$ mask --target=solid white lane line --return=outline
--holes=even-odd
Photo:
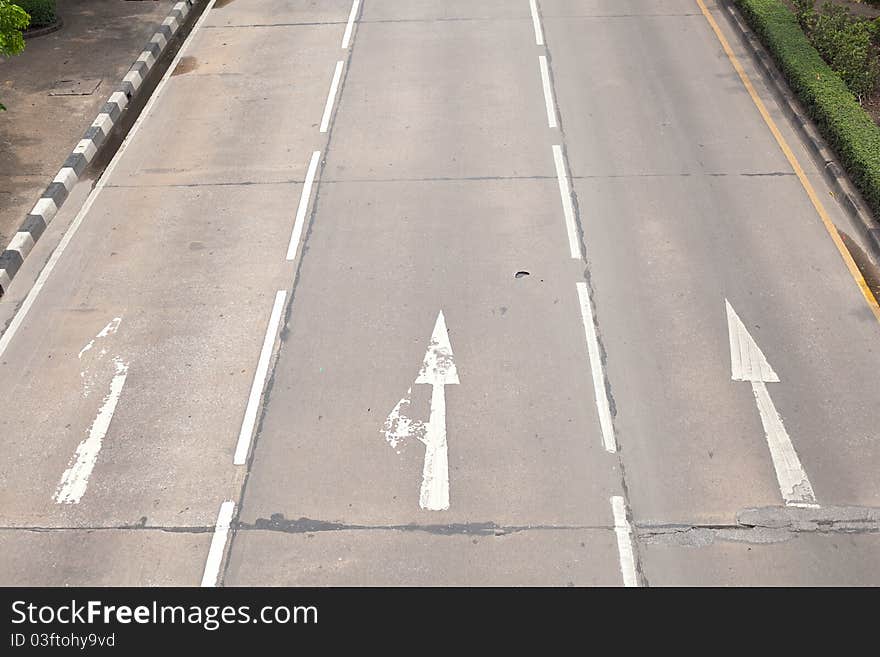
[[[223,558],[235,506],[233,501],[224,501],[220,507],[201,583],[201,587],[216,587]]]
[[[624,498],[620,496],[612,496],[611,502],[614,519],[615,531],[618,546],[620,569],[625,587],[635,587],[639,586],[635,565],[634,552],[632,542],[632,529],[627,517]]]
[[[560,145],[553,145],[553,152],[559,187],[564,213],[570,248],[571,257],[577,259],[581,259],[581,251],[577,233],[571,196],[567,173],[561,147]]]
[[[235,465],[245,465],[249,452],[264,387],[274,344],[276,339],[287,292],[283,290],[277,292],[252,385],[233,460]]]
[[[543,32],[536,4],[536,0],[530,0],[530,9],[535,33],[536,45],[543,46],[544,42]]]
[[[353,30],[354,23],[360,3],[360,0],[353,0],[352,6],[342,41],[342,49],[346,49],[349,47],[351,35]]]
[[[781,419],[770,397],[764,382],[752,380],[751,383],[768,444],[781,493],[786,505],[813,508],[818,507],[812,486]]]
[[[577,282],[577,286],[593,382],[595,398],[602,433],[604,448],[610,453],[616,452],[617,448],[609,402],[606,389],[604,372],[594,319],[592,304],[586,282]]]
[[[549,70],[546,56],[540,54],[539,59],[539,65],[541,73],[546,108],[548,120],[548,124],[550,128],[557,128],[557,123],[556,112],[553,97],[552,88],[550,80]]]
[[[63,474],[53,497],[57,503],[78,504],[86,490],[89,480],[110,425],[127,377],[128,365],[117,358],[114,361],[116,372],[111,382],[110,389],[90,428],[88,435],[78,446],[68,468]]]
[[[302,190],[291,239],[287,253],[286,260],[294,260],[298,249],[307,210],[309,204],[311,191],[314,181],[320,157],[320,151],[314,151],[311,157],[308,167]]]
[[[344,63],[341,59],[336,65],[324,111],[320,127],[320,132],[323,133],[327,132],[332,112],[334,102],[336,97]]]
[[[4,333],[0,338],[0,359],[22,323],[58,262],[106,183],[131,141],[137,133],[144,120],[149,114],[180,60],[185,54],[191,42],[213,7],[217,0],[210,0],[203,13],[195,24],[129,132],[65,233]]]

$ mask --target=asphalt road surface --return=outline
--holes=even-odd
[[[850,224],[722,8],[710,0],[222,0],[209,5],[124,144],[98,181],[81,183],[0,304],[0,449],[0,583],[7,585],[880,585],[880,410],[880,313],[836,235]]]

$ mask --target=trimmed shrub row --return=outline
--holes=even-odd
[[[874,42],[880,43],[880,21],[865,20],[852,16],[849,9],[841,5],[834,5],[825,0],[820,10],[815,9],[815,0],[795,0],[795,14],[802,29],[822,57],[843,80],[860,101],[872,93],[880,80],[880,49]]]
[[[31,17],[30,28],[36,28],[45,27],[54,24],[57,19],[55,0],[14,0],[14,3],[23,9]]]
[[[843,165],[875,215],[880,218],[880,128],[859,104],[844,82],[823,60],[800,27],[794,14],[779,0],[734,0],[751,26],[774,56],[780,68],[794,91],[840,158]]]

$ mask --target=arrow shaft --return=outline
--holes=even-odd
[[[447,445],[445,388],[444,384],[433,384],[432,391],[430,417],[425,435],[425,444],[426,448],[423,472],[423,478],[420,497],[420,507],[427,510],[447,510],[449,506],[448,450]]]
[[[763,381],[751,381],[752,387],[767,440],[780,489],[786,505],[816,507],[816,500],[812,487],[788,434]]]

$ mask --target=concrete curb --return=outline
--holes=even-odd
[[[832,188],[836,199],[854,220],[875,259],[880,260],[880,225],[847,175],[838,163],[835,155],[788,86],[787,81],[777,67],[774,60],[731,2],[727,0],[723,0],[723,4],[746,45],[757,60],[765,75],[772,80],[778,98],[782,101],[781,106],[811,149],[814,156],[820,159],[825,177]]]
[[[64,26],[63,17],[58,16],[56,22],[50,25],[40,28],[23,32],[22,36],[26,40],[49,34],[59,30]]]
[[[199,0],[184,0],[176,3],[115,90],[109,97],[97,116],[66,160],[53,180],[46,189],[4,251],[0,255],[0,297],[4,294],[30,252],[67,198],[70,191],[89,164],[107,141],[111,131],[137,93],[155,63],[166,50],[170,41],[182,26],[191,9]]]

